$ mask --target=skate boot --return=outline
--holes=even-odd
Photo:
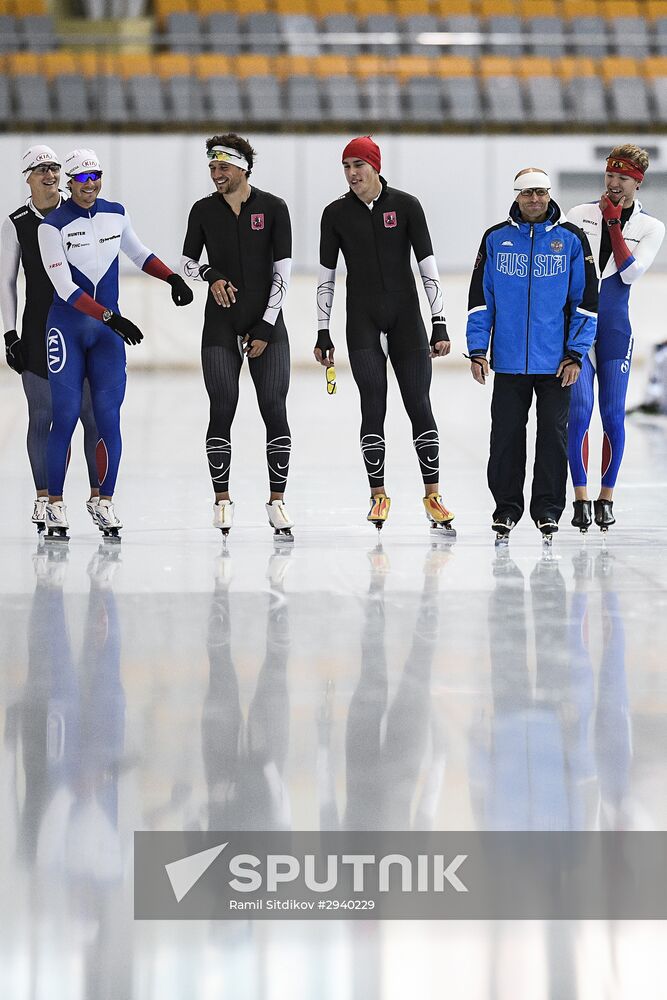
[[[550,548],[552,544],[553,536],[558,530],[558,523],[551,517],[545,516],[537,520],[536,524],[542,535],[542,540],[545,547]]]
[[[93,522],[96,527],[99,527],[97,516],[97,511],[99,503],[99,496],[95,496],[86,501],[86,509],[91,517]]]
[[[33,512],[31,520],[36,525],[38,533],[44,532],[45,528],[45,516],[46,506],[48,503],[48,497],[44,496],[35,498]]]
[[[370,508],[366,519],[374,525],[379,532],[388,518],[391,503],[391,499],[384,494],[380,493],[370,497]]]
[[[122,522],[118,517],[115,512],[112,500],[108,499],[100,499],[96,509],[96,521],[105,538],[120,541],[119,529],[123,527]]]
[[[592,505],[590,500],[574,500],[573,505],[574,511],[571,523],[574,527],[578,528],[582,534],[585,534],[592,523]]]
[[[594,509],[594,519],[596,524],[602,532],[606,532],[610,526],[616,523],[613,513],[613,501],[604,499],[595,500],[593,505]]]
[[[430,530],[431,535],[442,540],[449,540],[453,541],[456,537],[456,532],[451,525],[455,515],[443,505],[441,494],[432,493],[423,498],[423,502],[426,515],[431,527]]]
[[[503,545],[507,545],[509,541],[509,536],[511,531],[515,525],[515,521],[508,515],[502,515],[494,518],[492,525],[492,529],[496,534],[496,538],[495,542],[496,546]]]
[[[294,542],[293,536],[291,530],[294,523],[289,516],[282,500],[276,499],[266,504],[265,506],[270,525],[274,528],[274,541]]]
[[[213,526],[221,530],[224,539],[226,538],[233,524],[234,510],[234,503],[230,500],[225,499],[217,501],[214,505]]]
[[[46,541],[69,541],[68,529],[69,525],[66,514],[66,508],[63,501],[51,503],[47,502],[45,509]]]

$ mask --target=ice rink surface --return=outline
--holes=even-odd
[[[254,829],[665,830],[667,823],[667,524],[667,421],[632,418],[615,506],[618,523],[604,539],[596,529],[583,538],[569,524],[571,497],[551,554],[543,552],[538,531],[524,518],[504,553],[494,549],[485,476],[490,396],[462,368],[440,363],[431,390],[441,437],[442,492],[456,516],[457,544],[446,549],[429,538],[410,431],[392,380],[387,426],[387,485],[394,504],[380,541],[365,520],[368,493],[357,441],[358,401],[350,373],[341,367],[337,396],[327,397],[322,371],[295,371],[289,403],[294,448],[287,506],[296,523],[293,551],[276,551],[264,514],[266,487],[262,428],[247,371],[233,433],[232,491],[237,520],[226,547],[210,525],[211,501],[204,451],[207,403],[200,375],[131,372],[123,413],[124,453],[116,498],[125,526],[120,546],[103,546],[85,511],[82,440],[76,437],[65,491],[73,536],[68,546],[40,546],[30,521],[32,492],[25,449],[25,404],[17,378],[0,374],[0,534],[1,876],[0,997],[16,1000],[425,1000],[608,1000],[665,997],[664,923],[652,922],[134,922],[132,891],[134,830]],[[595,430],[591,449],[594,491],[601,435]],[[631,391],[641,396],[642,374]]]

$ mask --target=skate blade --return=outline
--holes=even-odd
[[[283,544],[290,545],[294,543],[294,537],[292,534],[291,529],[274,529],[274,544]]]
[[[509,533],[505,534],[496,533],[495,544],[496,547],[504,547],[509,545]]]
[[[457,536],[456,530],[451,526],[444,524],[439,524],[431,522],[429,531],[430,537],[445,542],[452,542],[456,540]]]
[[[99,528],[102,532],[105,542],[116,543],[120,543],[121,539],[118,528],[113,528],[105,529]]]
[[[44,537],[45,542],[64,543],[68,543],[71,537],[67,534],[53,533],[51,528]]]
[[[37,532],[41,535],[46,529],[46,525],[45,522],[33,521],[36,527]]]
[[[382,520],[372,519],[367,519],[369,524],[372,524],[376,528],[378,532],[381,531],[386,521]]]

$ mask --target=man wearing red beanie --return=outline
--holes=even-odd
[[[384,422],[386,411],[387,381],[386,358],[390,358],[412,426],[413,440],[424,484],[424,509],[433,530],[442,535],[456,536],[451,524],[454,516],[445,506],[439,491],[439,435],[430,405],[431,358],[447,356],[451,348],[443,314],[443,298],[430,236],[421,204],[414,196],[390,187],[381,175],[381,150],[369,135],[352,139],[343,150],[342,161],[349,192],[326,207],[321,219],[320,272],[317,291],[318,335],[314,352],[316,360],[326,367],[333,364],[334,348],[329,331],[338,256],[341,251],[347,266],[347,343],[351,369],[360,394],[362,416],[360,442],[372,494],[368,519],[380,530],[389,514],[390,500],[386,493],[384,475],[385,453]],[[432,325],[430,347],[422,317],[410,261],[411,250],[415,255],[431,309]]]

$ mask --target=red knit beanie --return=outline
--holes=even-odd
[[[381,169],[381,154],[378,146],[369,135],[352,139],[343,150],[342,159],[350,157],[358,158],[368,163],[379,173]]]

